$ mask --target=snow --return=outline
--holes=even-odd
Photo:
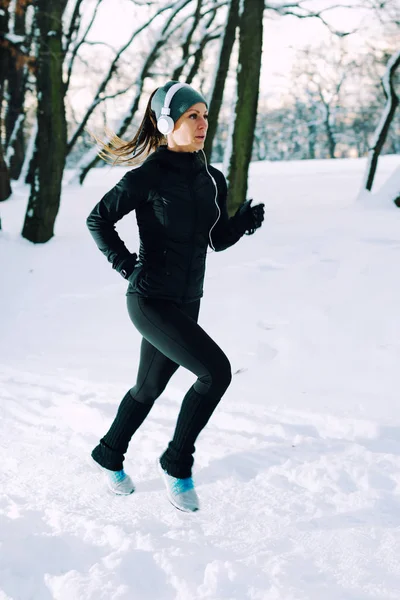
[[[11,33],[6,33],[4,37],[12,43],[17,45],[23,43],[25,40],[25,36],[23,36]]]
[[[344,160],[252,163],[248,196],[266,203],[266,222],[261,230],[223,253],[210,253],[200,322],[228,354],[234,374],[233,381],[197,444],[195,474],[202,510],[192,516],[178,512],[167,501],[154,463],[171,435],[182,397],[194,377],[180,368],[130,445],[125,466],[138,486],[133,496],[120,498],[109,495],[86,458],[108,426],[125,391],[134,384],[141,339],[125,314],[125,282],[112,270],[86,231],[85,218],[96,202],[125,172],[122,168],[91,170],[83,187],[65,186],[54,239],[36,247],[20,237],[29,188],[15,184],[13,198],[1,206],[0,267],[2,273],[0,369],[1,388],[0,451],[0,599],[47,600],[397,600],[400,583],[400,414],[398,408],[398,368],[400,357],[399,211],[381,191],[398,173],[398,156],[381,158],[370,204],[357,200],[366,160]],[[128,215],[117,227],[132,251],[138,246],[134,215]]]
[[[21,171],[19,179],[20,182],[25,182],[28,174],[31,161],[36,148],[36,144],[38,128],[38,124],[36,119],[32,128],[28,142],[23,165]]]
[[[15,154],[15,150],[14,146],[16,138],[20,131],[25,119],[25,114],[20,114],[17,118],[15,122],[13,130],[9,140],[5,158],[6,164],[9,166],[12,159]]]

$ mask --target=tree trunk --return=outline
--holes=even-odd
[[[208,159],[211,160],[213,143],[216,133],[218,125],[218,120],[224,92],[225,84],[229,68],[229,64],[233,46],[235,41],[236,31],[239,21],[239,0],[230,0],[225,32],[222,39],[219,57],[217,61],[212,91],[209,100],[209,125],[206,140],[204,146],[204,150]]]
[[[25,117],[24,110],[25,96],[28,73],[28,67],[20,58],[15,52],[10,58],[8,74],[8,100],[5,121],[6,154],[10,172],[11,179],[18,179],[23,165],[25,149],[24,132],[24,125]],[[27,3],[23,2],[15,13],[14,33],[18,35],[25,36],[26,32],[25,22],[26,16]]]
[[[6,164],[4,159],[2,147],[0,142],[0,201],[5,201],[11,196],[12,192],[10,181],[9,171]]]
[[[9,45],[8,41],[6,37],[9,31],[9,14],[10,0],[0,0],[0,125],[2,122],[2,108],[5,95],[5,88],[8,77],[9,61],[10,58]],[[0,128],[0,138],[2,138],[2,133]]]
[[[316,133],[316,124],[317,123],[313,122],[311,123],[307,123],[308,135],[308,154],[309,154],[308,158],[311,159],[315,159],[315,155]]]
[[[62,180],[66,154],[66,122],[64,102],[64,93],[65,87],[62,76],[62,68],[64,56],[62,45],[62,15],[68,0],[36,0],[36,19],[38,34],[37,94],[38,98],[38,135],[36,141],[37,160],[22,236],[35,243],[45,243],[54,235],[54,224],[59,209]]]
[[[366,171],[364,188],[371,192],[380,153],[384,144],[399,101],[395,91],[393,79],[396,71],[400,64],[400,51],[397,51],[389,60],[385,74],[382,81],[387,99],[386,105],[379,124],[375,133],[368,156],[368,162]]]
[[[240,17],[239,56],[237,74],[237,99],[234,120],[232,140],[232,148],[228,171],[228,213],[233,214],[246,199],[248,172],[252,151],[258,104],[260,72],[261,68],[263,25],[264,0],[243,0],[243,9]]]
[[[9,59],[10,57],[8,44],[5,36],[3,40],[0,37],[0,201],[3,201],[10,197],[12,192],[11,189],[9,172],[4,158],[3,149],[1,141],[3,136],[1,127],[2,119],[2,109],[5,92],[5,87],[8,77]],[[9,31],[9,12],[10,0],[0,0],[0,34],[6,35]]]
[[[324,125],[328,143],[328,147],[329,157],[334,160],[335,154],[336,143],[330,122],[330,109],[329,105],[325,104],[324,106],[325,116],[324,121]]]

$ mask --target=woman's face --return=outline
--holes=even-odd
[[[173,132],[167,136],[168,142],[168,148],[172,150],[184,152],[193,152],[203,148],[208,128],[208,111],[206,105],[200,102],[190,107],[176,122]]]

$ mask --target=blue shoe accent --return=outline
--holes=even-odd
[[[126,474],[124,470],[113,471],[105,468],[100,465],[92,457],[92,460],[99,470],[102,471],[105,476],[106,483],[109,489],[114,493],[118,495],[128,495],[132,494],[135,490],[134,485],[130,477]]]
[[[158,460],[157,462],[158,468],[165,484],[168,499],[174,507],[185,512],[194,512],[199,510],[199,500],[194,487],[194,483],[192,477],[182,479],[173,477],[164,471]]]
[[[193,489],[194,489],[194,483],[192,477],[188,478],[181,479],[177,478],[171,478],[176,480],[171,482],[171,486],[173,493],[177,495]]]
[[[117,484],[123,481],[127,476],[123,469],[119,471],[110,471],[108,475],[110,479],[113,483]]]

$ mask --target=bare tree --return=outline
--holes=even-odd
[[[124,116],[121,119],[116,131],[116,135],[120,137],[124,136],[134,117],[138,109],[145,79],[149,76],[150,71],[159,55],[160,50],[167,42],[170,36],[174,33],[176,29],[182,26],[182,21],[174,26],[174,21],[184,7],[188,5],[191,0],[181,0],[168,6],[170,10],[173,6],[173,9],[164,22],[156,39],[148,53],[146,55],[140,68],[139,73],[135,81],[135,93],[130,105]],[[81,184],[82,184],[88,172],[98,163],[99,159],[96,147],[80,161],[78,177]],[[184,22],[188,21],[186,16]]]
[[[317,136],[320,131],[324,132],[326,150],[328,158],[335,158],[335,152],[339,137],[338,117],[339,109],[343,104],[343,99],[346,93],[345,85],[356,69],[354,58],[348,54],[345,40],[333,36],[328,44],[324,44],[316,48],[305,48],[302,53],[292,72],[294,83],[292,94],[297,105],[299,101],[310,108],[305,114],[302,110],[302,117],[306,116],[306,123],[309,135],[311,157],[315,157],[315,143]]]
[[[249,163],[251,159],[257,112],[261,64],[263,29],[264,0],[243,0],[242,11],[239,24],[239,53],[237,75],[237,100],[235,108],[234,123],[228,172],[228,209],[230,214],[236,211],[246,198]]]
[[[217,130],[220,111],[222,103],[225,86],[233,47],[236,37],[236,32],[239,22],[239,0],[230,0],[228,10],[225,29],[221,41],[219,56],[215,66],[214,78],[209,99],[209,126],[204,147],[205,153],[210,160],[211,158],[213,143]]]
[[[10,0],[0,0],[0,124],[2,120],[2,109],[6,82],[10,58],[10,46],[8,38],[9,28],[9,16]],[[0,132],[0,201],[3,201],[9,198],[12,192],[11,188],[9,171],[4,159],[4,156],[1,137],[1,129]]]
[[[204,19],[204,25],[201,25],[199,29],[199,38],[192,50],[192,54],[193,60],[188,74],[186,78],[186,83],[191,84],[193,80],[198,74],[203,61],[205,48],[212,41],[220,38],[223,29],[218,25],[212,30],[211,26],[214,21],[217,14],[217,7],[205,14],[208,18]]]
[[[5,146],[6,160],[10,170],[11,179],[19,179],[24,159],[25,149],[24,127],[26,114],[24,109],[25,105],[25,100],[30,72],[33,68],[34,62],[30,55],[32,39],[31,32],[27,30],[27,10],[32,0],[16,0],[13,5],[14,34],[21,42],[24,53],[18,52],[11,52],[7,75],[8,83],[8,93],[5,120]]]
[[[23,229],[22,236],[35,243],[46,243],[53,235],[55,221],[59,207],[63,172],[66,153],[66,125],[64,101],[64,85],[62,72],[64,56],[62,41],[62,17],[68,0],[34,0],[37,35],[37,86],[38,108],[37,114],[38,128],[35,153],[35,171]]]
[[[12,191],[9,172],[6,164],[4,159],[2,146],[0,142],[0,201],[6,200],[12,195]]]
[[[201,16],[201,11],[203,0],[197,0],[196,8],[194,12],[193,17],[190,23],[189,19],[189,25],[183,42],[181,45],[182,57],[180,63],[176,67],[173,72],[171,79],[174,80],[178,80],[181,75],[184,68],[189,58],[190,54],[190,50],[192,39],[200,20]]]
[[[83,33],[79,36],[82,19],[81,9],[83,0],[76,0],[76,1],[69,25],[66,32],[64,46],[64,51],[66,58],[66,64],[67,76],[65,84],[65,91],[69,90],[73,68],[79,51],[83,45],[87,42],[87,38],[91,30],[96,18],[98,10],[103,0],[96,0],[96,4],[94,8],[88,23]]]
[[[66,27],[65,33],[63,30],[63,72],[65,68],[67,74],[63,87],[64,104],[70,84],[74,64],[78,54],[79,49],[85,44],[94,22],[99,7],[103,0],[97,0],[88,24],[83,33],[79,36],[82,19],[82,15],[81,11],[83,0],[75,0],[69,23]],[[22,167],[22,171],[24,175],[24,181],[32,186],[35,168],[36,152],[30,152],[28,156],[24,158],[24,163]],[[28,144],[28,147],[36,146],[36,138]],[[34,134],[37,135],[37,128],[34,128]],[[69,150],[67,144],[67,155]],[[66,8],[68,7],[68,0],[67,1]]]
[[[400,64],[400,51],[396,51],[391,57],[387,65],[386,71],[382,81],[387,102],[380,121],[375,133],[368,156],[368,162],[366,170],[364,188],[369,191],[372,189],[373,182],[378,162],[379,155],[387,137],[392,120],[393,120],[396,109],[399,103],[399,99],[396,93],[393,80],[397,69]]]
[[[108,69],[99,85],[94,97],[90,105],[86,111],[78,126],[73,133],[67,144],[67,152],[70,153],[78,139],[82,134],[91,116],[97,107],[106,100],[115,97],[119,92],[107,94],[105,92],[117,69],[119,61],[126,50],[130,47],[137,36],[149,27],[156,17],[157,17],[163,12],[170,9],[175,4],[170,4],[165,7],[156,13],[142,25],[133,32],[126,43],[117,51]],[[86,30],[83,40],[79,42],[74,50],[75,55],[86,37],[89,30]],[[68,81],[70,80],[72,69],[72,63],[70,63],[68,70]],[[121,93],[125,93],[128,89],[124,89]]]

